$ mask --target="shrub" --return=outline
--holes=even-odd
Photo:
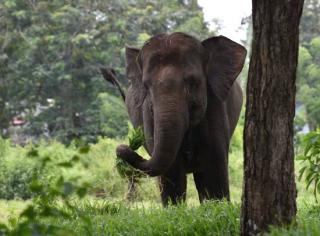
[[[22,148],[11,148],[9,140],[5,140],[0,137],[0,199],[17,199],[15,198],[23,199],[27,199],[31,197],[31,193],[28,187],[32,177],[32,173],[34,166],[32,161],[23,159],[23,152],[24,152]]]
[[[5,162],[1,162],[0,167],[0,198],[9,200],[12,199],[28,199],[32,197],[32,194],[28,186],[31,181],[34,167],[32,164],[24,162],[15,162],[9,164]]]
[[[29,188],[29,186],[32,180],[33,173],[37,170],[39,161],[37,157],[31,158],[28,154],[34,150],[34,145],[30,144],[24,147],[16,146],[12,146],[8,140],[0,139],[0,146],[3,148],[0,154],[0,199],[5,199],[9,200],[14,199],[28,199],[33,196]],[[71,176],[75,176],[75,173],[69,173],[65,170],[62,171],[55,167],[53,164],[62,163],[71,158],[74,152],[73,148],[67,148],[62,144],[55,142],[46,143],[42,141],[38,146],[37,152],[39,152],[43,157],[51,157],[52,163],[48,164],[39,181],[48,182],[52,181],[62,174],[69,177]]]
[[[317,130],[309,133],[303,137],[302,142],[302,146],[303,152],[298,156],[298,160],[302,161],[302,166],[299,171],[300,175],[299,176],[299,180],[304,177],[306,184],[306,189],[313,185],[314,191],[314,196],[317,202],[317,195],[320,191],[320,129]]]
[[[72,197],[76,196],[81,199],[87,194],[87,184],[79,184],[78,178],[70,179],[65,179],[61,172],[53,182],[42,181],[42,178],[47,170],[47,166],[50,164],[59,170],[66,168],[72,168],[77,163],[81,161],[80,155],[89,152],[89,147],[79,148],[77,155],[76,153],[69,161],[55,163],[51,163],[52,159],[48,156],[40,156],[38,149],[30,149],[26,156],[32,159],[37,158],[36,167],[32,172],[32,176],[29,185],[29,191],[33,193],[34,197],[32,202],[20,214],[17,218],[10,221],[10,227],[0,223],[0,235],[74,235],[71,230],[67,230],[63,227],[48,222],[49,219],[60,218],[66,219],[71,217],[70,213],[74,208],[71,201]],[[79,220],[85,220],[85,216],[83,214],[79,214]]]

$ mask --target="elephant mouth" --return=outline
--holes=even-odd
[[[192,129],[188,129],[184,137],[181,147],[182,155],[184,158],[183,162],[184,164],[184,168],[187,173],[192,173],[196,172],[200,170],[200,165],[199,160],[197,157],[197,149],[199,145],[197,138],[198,134],[191,128]]]

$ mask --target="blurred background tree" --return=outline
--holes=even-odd
[[[203,13],[196,0],[170,0],[166,1],[146,0],[64,0],[2,0],[0,4],[0,134],[5,137],[12,136],[12,131],[8,132],[14,118],[21,118],[25,123],[19,131],[35,139],[46,137],[55,138],[65,143],[80,137],[94,143],[98,135],[116,138],[123,137],[127,132],[127,114],[117,90],[105,83],[98,70],[99,66],[106,65],[115,68],[122,84],[126,86],[127,82],[124,76],[124,45],[140,46],[150,37],[158,33],[180,31],[186,32],[200,39],[204,39],[217,33],[220,23],[215,21],[216,28],[210,31],[207,24],[204,20]],[[300,27],[300,49],[297,84],[297,93],[296,132],[312,130],[320,126],[320,65],[320,0],[306,0]],[[249,50],[251,41],[251,17],[246,17],[242,23],[247,25],[247,39],[243,42]],[[240,77],[243,87],[245,87],[247,74],[248,61]]]
[[[314,130],[320,126],[320,54],[320,0],[306,0],[300,26],[300,40],[299,59],[297,79],[297,100],[298,106],[304,105],[301,113],[297,113],[296,120],[303,124],[308,124],[310,130]]]
[[[320,127],[320,0],[305,0],[302,16],[300,22],[300,36],[299,59],[297,75],[296,115],[295,120],[295,134],[300,132],[305,133],[311,130],[316,130],[317,127]],[[242,18],[242,27],[246,27],[247,33],[247,38],[242,42],[248,50],[248,54],[250,54],[250,50],[252,37],[252,23],[251,16]],[[245,87],[247,77],[248,61],[240,75],[243,87]]]
[[[112,137],[123,137],[127,132],[127,115],[122,103],[115,89],[108,87],[98,71],[99,65],[107,65],[116,69],[123,84],[127,83],[124,78],[124,44],[140,46],[151,36],[163,32],[183,31],[204,39],[212,34],[204,21],[203,14],[196,0],[183,1],[171,0],[165,2],[153,0],[93,0],[89,1],[85,0],[41,0],[37,1],[15,0],[5,0],[0,2],[0,129],[3,136],[8,135],[7,131],[11,121],[16,117],[22,117],[26,122],[23,132],[33,137],[52,137],[67,143],[74,138],[82,137],[89,141],[94,141],[98,135]]]

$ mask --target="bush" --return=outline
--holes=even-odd
[[[320,129],[317,130],[309,133],[303,137],[302,142],[302,146],[303,152],[298,156],[298,160],[302,160],[302,166],[298,173],[300,173],[299,178],[300,179],[304,178],[306,185],[306,189],[313,185],[314,191],[314,196],[317,202],[317,195],[320,191]]]
[[[78,178],[70,179],[65,179],[61,173],[52,181],[41,181],[46,172],[49,164],[56,169],[61,170],[65,168],[72,168],[77,163],[81,161],[81,155],[87,153],[90,148],[88,147],[82,147],[77,150],[79,152],[70,159],[64,162],[54,163],[49,156],[40,156],[38,149],[32,148],[27,154],[28,157],[32,158],[37,158],[36,168],[34,168],[29,186],[29,190],[33,193],[34,197],[32,202],[22,211],[16,219],[12,218],[10,227],[0,223],[0,235],[69,235],[73,231],[66,230],[59,225],[52,224],[45,220],[57,218],[62,218],[66,219],[71,217],[70,213],[74,208],[71,203],[71,199],[74,197],[78,197],[78,199],[82,199],[87,193],[87,183],[79,184]],[[78,215],[81,220],[86,218],[83,214]]]
[[[31,191],[30,191],[28,186],[31,181],[34,166],[31,164],[23,162],[17,162],[9,164],[5,162],[1,162],[0,167],[0,199],[8,199],[6,200],[15,199],[28,199],[32,197]]]
[[[0,145],[1,149],[0,158],[0,199],[27,199],[33,197],[28,187],[31,181],[33,172],[41,160],[36,156],[32,157],[28,156],[29,152],[36,148],[39,156],[50,158],[50,161],[41,175],[41,181],[48,183],[56,181],[58,177],[62,175],[66,179],[76,179],[80,182],[89,184],[89,193],[97,197],[110,198],[124,198],[127,188],[126,180],[121,178],[115,168],[115,164],[116,156],[115,151],[120,142],[116,140],[99,138],[97,143],[90,146],[90,152],[82,154],[81,159],[81,163],[75,163],[71,168],[57,168],[57,166],[65,166],[77,153],[77,146],[76,142],[72,142],[68,147],[56,141],[46,142],[40,142],[36,147],[31,144],[24,147],[16,146],[12,146],[9,141],[0,139]],[[140,181],[141,183],[138,189],[138,200],[149,198],[159,200],[159,193],[156,184],[148,178],[145,178]],[[146,156],[146,153],[142,150],[138,150],[142,155]],[[127,141],[122,142],[127,143]]]
[[[5,199],[9,200],[14,199],[28,199],[33,196],[29,188],[34,172],[37,171],[39,161],[39,157],[32,157],[32,152],[34,149],[34,145],[30,144],[24,147],[16,146],[12,146],[8,140],[0,139],[0,146],[3,148],[0,154],[0,199]],[[75,173],[69,173],[65,170],[62,171],[55,167],[54,164],[64,162],[72,157],[75,152],[72,148],[67,148],[62,144],[55,142],[47,143],[43,142],[38,145],[38,151],[43,156],[52,158],[52,163],[48,164],[39,181],[45,182],[49,182],[57,178],[60,173],[68,177],[75,176]]]
[[[31,197],[31,193],[28,187],[29,182],[30,183],[34,166],[32,162],[23,158],[23,152],[24,152],[22,148],[12,148],[9,141],[0,138],[0,146],[1,150],[0,155],[0,199],[27,199]]]

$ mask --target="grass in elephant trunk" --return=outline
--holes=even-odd
[[[121,177],[125,179],[128,183],[128,188],[126,196],[127,201],[132,201],[136,199],[136,186],[139,182],[139,178],[147,176],[141,171],[134,168],[125,161],[118,157],[116,157],[116,160],[115,165],[118,172]],[[145,139],[142,127],[140,127],[136,128],[138,129],[131,128],[128,135],[129,145],[130,148],[135,151],[145,144]]]

